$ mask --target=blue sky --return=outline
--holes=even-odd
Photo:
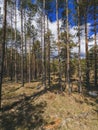
[[[74,27],[78,26],[77,25],[77,22],[74,20],[78,17],[77,16],[74,3],[75,0],[68,0],[68,6],[70,11],[68,12],[70,12],[69,15],[69,25],[70,33],[75,34]],[[93,6],[92,9],[90,13],[88,13],[88,18],[87,22],[88,28],[88,38],[93,37],[94,31],[92,30],[93,28],[92,24],[93,25],[94,23],[94,16],[92,12],[93,12]],[[51,4],[50,2],[50,8],[51,6],[50,10],[52,11],[48,11],[48,17],[50,21],[50,22],[54,23],[56,22],[56,0],[52,0]],[[60,25],[61,23],[61,19],[65,16],[62,16],[62,12],[64,11],[64,5],[65,7],[64,3],[62,4],[61,2],[59,5],[59,13]],[[81,48],[81,54],[84,54],[85,52],[85,36],[82,36],[81,37],[81,45],[82,43]],[[82,22],[81,26],[84,28],[84,22]],[[94,42],[90,42],[89,44],[94,44]],[[56,24],[55,24],[52,26],[54,29],[54,25],[56,26]],[[83,35],[86,33],[84,32],[83,32]],[[74,40],[76,41],[76,36]],[[98,14],[95,15],[98,17]],[[98,29],[98,24],[97,26]],[[98,19],[97,22],[98,23]],[[98,30],[97,31],[98,33]]]
[[[50,2],[50,6],[51,8],[50,9],[52,10],[48,11],[48,17],[51,22],[49,22],[50,26],[50,28],[55,36],[55,38],[57,33],[56,30],[57,30],[56,27],[57,29],[56,25],[57,27],[56,20],[56,2],[55,1],[57,0],[52,0],[51,4]],[[75,28],[76,26],[76,24],[74,20],[74,16],[76,19],[75,12],[76,14],[75,9],[73,2],[75,0],[68,0],[69,2],[69,8],[71,11],[69,15],[69,25],[70,33],[75,34],[74,26]],[[93,14],[91,18],[91,14],[89,15],[90,17],[88,19],[88,24],[89,34],[89,38],[90,36],[93,37],[92,25],[91,27],[92,24],[93,26],[93,20],[94,22],[93,18]],[[85,37],[83,36],[81,36],[81,52],[82,54],[85,53]],[[59,19],[60,19],[62,19],[62,12],[64,9],[64,3],[61,8],[61,5],[59,8]],[[74,41],[76,41],[76,37],[75,36]],[[61,21],[61,20],[60,21],[60,26],[62,22]],[[84,26],[84,22],[83,25],[81,26]],[[93,12],[93,7],[92,10]],[[97,16],[98,18],[98,13]],[[98,24],[97,27],[98,29]],[[18,28],[20,28],[19,26]],[[92,43],[93,45],[93,42]]]
[[[50,9],[50,10],[47,11],[46,9],[46,14],[47,14],[49,19],[51,22],[55,22],[56,20],[56,0],[51,0],[51,2],[50,2],[47,0],[46,1],[46,7],[48,5]],[[69,12],[69,25],[73,27],[74,25],[75,27],[76,23],[75,19],[77,16],[75,9],[75,5],[74,4],[75,0],[68,0],[68,5],[70,14]],[[61,2],[60,2],[59,2],[58,6],[59,4],[59,19],[61,19],[65,17],[63,16],[62,15],[62,11],[63,13],[65,6],[64,8],[65,4],[66,3],[62,2],[62,1],[66,1],[65,0],[61,0]],[[89,16],[88,20],[88,24],[89,23],[93,24],[93,17],[91,17],[91,13],[89,13],[88,18]],[[33,2],[31,3],[36,3],[37,0],[30,0]],[[93,13],[93,9],[92,7],[92,11]],[[19,1],[21,0],[17,0]]]

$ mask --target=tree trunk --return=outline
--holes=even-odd
[[[66,38],[67,44],[67,86],[69,93],[70,94],[71,94],[71,90],[70,79],[70,55],[69,42],[70,42],[69,39],[69,26],[68,22],[69,24],[68,17],[68,0],[66,0],[66,28],[67,38],[66,36],[67,40]]]
[[[35,67],[34,78],[37,79],[37,62],[36,53],[34,53],[34,55]]]
[[[47,17],[47,29],[48,41],[48,69],[47,67],[48,71],[48,84],[50,88],[50,38],[49,29],[48,16]]]
[[[95,0],[94,1],[94,49],[95,59],[94,63],[95,61],[94,66],[95,64],[94,71],[94,82],[95,88],[97,85],[97,45],[96,36],[97,32],[96,31],[96,23],[97,25],[96,20],[96,7]]]
[[[45,2],[46,4],[45,0],[43,0],[43,18],[44,16],[43,21],[43,45],[42,46],[43,50],[42,54],[43,52],[43,84],[46,89],[46,49],[45,36]]]
[[[59,80],[59,85],[62,92],[61,79],[61,67],[60,54],[60,45],[59,32],[59,16],[58,12],[59,14],[58,9],[58,0],[56,0],[56,13],[57,27],[57,39],[58,53],[58,66]]]
[[[9,76],[8,67],[8,56],[7,52],[8,54],[7,46],[7,42],[5,45],[5,64],[4,62],[5,66],[4,64],[5,68],[6,76]],[[6,30],[6,32],[7,32],[7,31]]]
[[[90,88],[90,83],[89,70],[89,64],[88,51],[88,34],[87,21],[87,8],[86,6],[84,18],[85,22],[85,45],[86,59],[86,85],[89,90]]]
[[[12,18],[13,20],[12,13],[13,13],[12,10],[13,10],[12,7],[13,7],[13,3],[11,1],[11,11],[10,9],[11,13],[11,20],[10,18],[11,22],[11,40],[10,38],[11,42],[11,50],[10,55],[11,59],[10,70],[10,79],[12,82],[13,78],[13,27]]]
[[[28,77],[27,79],[28,76],[27,75],[27,35],[26,37],[27,30],[26,26],[28,25],[26,25],[27,21],[26,16],[26,11],[24,9],[24,42],[25,46],[24,44],[25,48],[25,61],[24,59],[25,63],[25,79],[27,82]]]
[[[24,60],[23,47],[23,15],[22,2],[21,4],[21,78],[22,86],[24,86]]]
[[[17,13],[16,4],[16,0],[15,2],[15,82],[17,83],[18,82],[17,73]]]
[[[2,99],[2,85],[3,71],[4,61],[5,49],[6,35],[6,20],[7,6],[7,0],[4,0],[4,5],[3,18],[3,32],[2,36],[3,34],[2,39],[3,37],[2,44],[0,46],[0,109],[2,107],[1,103]]]
[[[30,36],[29,45],[29,84],[31,81],[31,38]]]
[[[79,46],[78,55],[78,71],[79,83],[78,90],[81,94],[82,90],[82,86],[81,82],[82,78],[81,71],[81,55],[80,44],[81,46],[80,41],[81,41],[80,38],[80,18],[79,5],[76,5],[79,7],[77,7],[78,21],[78,48]]]

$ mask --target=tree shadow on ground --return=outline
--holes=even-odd
[[[14,98],[18,99],[17,100],[13,102],[9,105],[2,106],[4,107],[0,110],[3,112],[7,111],[15,107],[16,105],[17,107],[20,103],[21,105],[21,103],[23,100],[27,102],[27,101],[31,100],[35,100],[42,95],[48,92],[55,93],[56,94],[60,93],[58,94],[62,93],[61,88],[59,85],[60,84],[55,84],[50,87],[44,88],[42,90],[38,90],[40,91],[34,93],[34,94],[27,96],[24,94],[25,95],[21,95],[17,97],[15,96]],[[63,88],[63,92],[64,90],[66,88]],[[12,96],[11,98],[13,99]]]
[[[85,97],[84,102],[89,105],[92,106],[94,106],[94,109],[93,109],[97,114],[98,116],[98,96],[94,96],[87,93],[89,92],[87,90],[84,94],[83,92],[83,96]],[[96,91],[96,88],[92,88],[93,91]]]
[[[21,87],[21,86],[18,87],[13,89],[12,90],[13,86],[10,91],[6,92],[6,94],[14,93],[16,91],[22,88]],[[1,94],[4,95],[4,94],[5,93]]]
[[[96,102],[97,105],[96,110],[98,114],[98,97],[95,102]]]
[[[29,96],[28,96],[24,94],[25,95],[20,95],[20,97],[16,97],[17,99],[17,100],[13,102],[9,105],[3,106],[2,110],[1,108],[0,124],[0,128],[3,130],[15,130],[19,128],[19,130],[37,130],[42,128],[43,126],[44,125],[48,123],[44,120],[43,116],[44,110],[47,105],[45,101],[42,102],[38,104],[33,104],[33,101],[36,101],[37,98],[49,91],[54,93],[58,93],[59,90],[60,92],[60,88],[58,84],[56,84],[52,86],[51,87],[40,90],[37,92]]]
[[[56,84],[55,84],[48,88],[47,91],[49,91],[56,94],[61,93],[66,90],[65,89],[65,88],[62,84],[61,87],[58,83]]]
[[[17,130],[15,129],[24,130],[37,130],[42,128],[46,123],[43,117],[44,110],[47,104],[44,101],[39,103],[40,104],[34,104],[32,101],[32,103],[29,101],[24,100],[12,109],[8,110],[10,111],[5,111],[5,112],[1,114],[0,124],[0,128],[3,130]]]

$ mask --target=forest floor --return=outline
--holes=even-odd
[[[24,87],[21,87],[21,84],[17,84],[9,82],[5,82],[3,85],[2,104],[3,107],[0,113],[0,130],[98,130],[98,97],[94,98],[89,96],[86,92],[85,90],[83,94],[79,94],[78,92],[74,92],[70,95],[66,92],[61,93],[58,89],[59,88],[55,85],[52,87],[45,90],[43,87],[39,87],[39,82],[26,83]]]

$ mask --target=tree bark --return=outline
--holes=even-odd
[[[97,47],[96,34],[97,34],[96,29],[96,23],[97,25],[96,20],[96,7],[95,0],[94,1],[94,52],[95,56],[94,67],[95,65],[94,70],[94,84],[96,88],[97,84]]]
[[[86,85],[89,90],[90,88],[90,83],[89,70],[89,64],[88,51],[88,34],[87,21],[87,8],[86,6],[84,18],[85,22],[85,45],[86,59]]]
[[[21,82],[23,87],[24,85],[24,60],[23,47],[23,15],[22,2],[21,4]]]
[[[67,86],[69,93],[70,94],[71,94],[71,90],[70,79],[70,55],[69,42],[70,42],[69,39],[69,26],[68,13],[68,0],[66,0],[66,30],[67,38],[66,36],[67,46]]]
[[[17,83],[18,82],[17,71],[17,13],[16,4],[16,0],[15,3],[15,48],[16,46],[15,51],[15,82]]]
[[[78,55],[78,71],[79,83],[78,90],[81,94],[82,90],[82,86],[81,82],[82,78],[81,69],[81,52],[80,47],[81,45],[80,40],[81,42],[80,35],[80,16],[79,5],[77,5],[77,9],[78,19],[78,48],[79,46]],[[78,2],[77,1],[77,3],[78,3]]]
[[[58,9],[58,0],[56,0],[56,13],[57,27],[57,39],[58,53],[58,66],[59,80],[59,85],[62,92],[61,78],[61,66],[60,53],[61,50],[60,45],[59,32],[59,16],[58,12],[59,14]]]
[[[26,11],[24,9],[24,42],[25,46],[24,44],[25,48],[25,61],[24,59],[25,63],[25,80],[27,81],[28,78],[27,73],[27,35],[26,37],[27,33],[27,27],[26,23],[27,23],[26,15]]]
[[[3,73],[4,59],[5,54],[5,50],[6,36],[6,21],[7,7],[7,0],[4,0],[4,5],[3,18],[3,30],[2,39],[3,37],[2,44],[0,46],[0,109],[2,106],[1,102],[2,100],[2,85]]]
[[[43,50],[42,54],[43,52],[43,84],[46,89],[46,49],[45,36],[45,5],[46,1],[44,0],[43,1],[43,45],[42,46]]]
[[[48,16],[47,17],[47,34],[48,38],[47,36],[48,42],[48,67],[47,65],[48,69],[47,67],[48,73],[48,85],[50,88],[50,36],[49,29]]]
[[[12,13],[13,8],[12,10],[13,4],[11,1],[11,40],[10,38],[11,42],[11,53],[10,51],[11,55],[10,53],[11,60],[10,69],[10,79],[12,82],[13,78],[13,27],[12,18],[13,20]]]
[[[29,84],[31,81],[31,38],[30,36],[29,45]]]

